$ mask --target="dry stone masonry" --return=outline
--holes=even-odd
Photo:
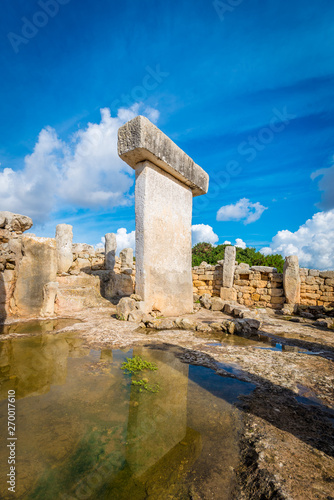
[[[191,243],[192,197],[207,193],[209,175],[145,117],[138,116],[120,128],[118,135],[118,152],[120,157],[136,170],[135,204],[136,210],[136,261],[137,265],[136,284],[136,292],[144,299],[144,311],[158,310],[167,316],[192,312],[193,305],[191,269]]]

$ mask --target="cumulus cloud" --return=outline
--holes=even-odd
[[[325,210],[329,210],[334,208],[334,164],[332,167],[325,169],[320,169],[313,173],[312,172],[311,179],[313,180],[320,177],[318,185],[319,189],[323,192],[322,197],[322,201],[317,205],[321,208]]]
[[[35,223],[44,223],[52,212],[60,208],[82,208],[97,209],[103,207],[112,208],[116,206],[132,204],[133,198],[129,195],[129,191],[134,182],[133,170],[117,156],[117,132],[119,127],[127,121],[133,118],[140,112],[155,122],[159,116],[159,111],[136,103],[130,109],[121,108],[116,117],[112,117],[108,108],[101,109],[101,119],[99,123],[90,123],[84,128],[78,131],[65,142],[59,139],[55,130],[50,127],[44,128],[40,133],[32,154],[25,157],[22,169],[18,170],[7,168],[0,170],[0,189],[1,209],[25,214],[31,216]]]
[[[217,243],[219,239],[218,235],[214,233],[213,229],[211,226],[204,224],[198,224],[196,225],[192,225],[192,244],[194,245],[201,242],[204,242],[213,244],[213,245]]]
[[[237,238],[235,241],[235,246],[241,248],[241,249],[245,249],[247,245],[246,244],[241,238]]]
[[[250,202],[250,200],[246,198],[241,198],[237,203],[223,206],[218,210],[217,215],[217,221],[235,221],[244,220],[244,225],[254,222],[260,218],[262,214],[267,208],[258,202],[254,203]]]
[[[132,231],[128,233],[126,228],[119,228],[116,232],[116,237],[117,249],[116,254],[119,255],[120,251],[121,251],[125,248],[132,248],[135,252],[135,231]],[[101,237],[101,242],[95,245],[95,248],[104,248],[105,246],[105,237]]]
[[[326,212],[318,212],[312,218],[307,220],[296,232],[291,232],[287,230],[279,231],[273,238],[269,247],[262,248],[261,252],[267,255],[275,253],[280,253],[284,257],[291,255],[297,255],[301,266],[323,270],[327,270],[334,269],[334,209]]]

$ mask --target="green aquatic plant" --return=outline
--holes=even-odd
[[[150,392],[155,393],[159,392],[160,388],[159,384],[157,383],[153,385],[149,385],[148,380],[149,379],[141,379],[136,381],[134,380],[132,381],[132,385],[139,387],[139,392],[143,392],[143,390]]]
[[[158,368],[156,364],[147,361],[142,359],[140,356],[135,356],[132,358],[126,358],[126,361],[122,363],[121,369],[126,371],[126,373],[131,374],[135,374],[145,370],[156,371]]]

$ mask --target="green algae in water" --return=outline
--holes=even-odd
[[[132,358],[126,358],[126,362],[123,362],[123,363],[120,369],[125,370],[126,373],[133,374],[146,370],[155,371],[158,369],[156,364],[144,360],[139,356],[135,356]]]
[[[238,441],[242,425],[240,413],[230,402],[240,394],[250,394],[254,385],[219,376],[207,368],[193,367],[181,362],[172,352],[138,347],[125,353],[119,350],[92,350],[84,346],[83,339],[63,334],[48,334],[27,338],[10,339],[0,343],[0,474],[5,478],[7,473],[6,444],[6,415],[8,389],[15,389],[17,396],[17,497],[31,500],[87,498],[93,500],[128,499],[134,500],[174,498],[181,499],[211,497],[229,499],[233,481],[233,471],[239,460]],[[148,372],[149,385],[159,384],[164,389],[156,393],[140,392],[132,382],[139,376],[126,374],[120,368],[127,358],[138,356],[158,368]],[[0,497],[5,500],[11,498],[4,482],[0,486]],[[140,372],[143,381],[146,374]]]

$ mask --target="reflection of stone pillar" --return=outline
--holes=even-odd
[[[58,224],[56,227],[57,258],[58,260],[58,273],[66,273],[70,268],[73,262],[72,246],[73,234],[72,230],[72,226],[67,224]]]
[[[115,258],[117,247],[116,235],[113,233],[109,233],[105,234],[105,266],[106,270],[110,270],[112,271],[114,270],[115,262]]]
[[[293,255],[285,258],[283,273],[283,283],[285,296],[287,304],[300,304],[300,284],[301,282],[300,277],[298,256]]]
[[[55,312],[55,300],[59,287],[59,286],[58,282],[50,282],[46,284],[45,284],[43,288],[43,305],[40,313],[42,317],[47,317],[54,316]]]
[[[121,158],[136,170],[135,202],[136,206],[136,292],[143,298],[145,312],[156,309],[167,315],[177,315],[193,311],[193,291],[191,265],[191,235],[192,197],[207,193],[209,175],[146,118],[138,116],[119,129],[118,142],[118,152]]]
[[[151,351],[139,348],[134,351],[133,355],[139,355],[144,359],[154,363],[158,366],[158,370],[153,372],[149,371],[142,372],[138,378],[147,378],[150,386],[159,383],[160,387],[159,393],[139,392],[137,387],[132,385],[127,440],[128,444],[126,458],[131,469],[135,475],[141,475],[159,460],[177,444],[185,438],[187,422],[188,365],[180,362],[173,353],[160,351]]]

